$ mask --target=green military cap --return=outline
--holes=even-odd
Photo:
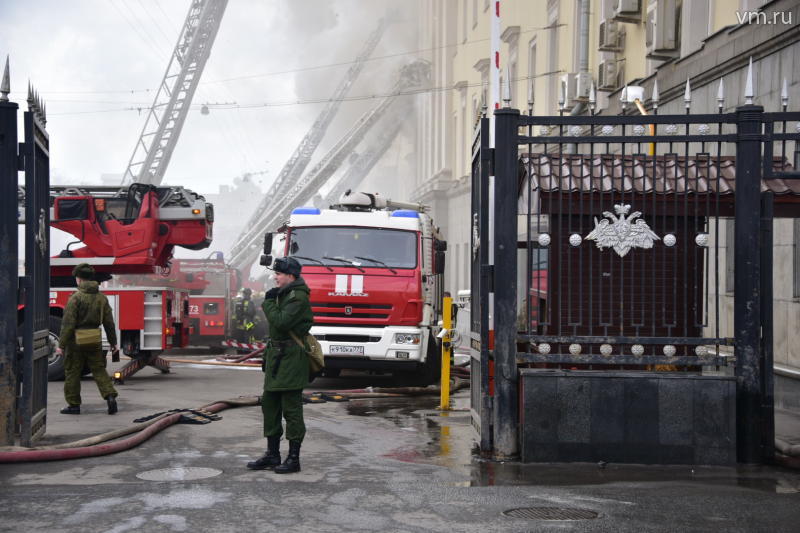
[[[93,267],[87,263],[81,263],[74,267],[72,274],[74,276],[82,279],[89,280],[93,278],[95,271]]]

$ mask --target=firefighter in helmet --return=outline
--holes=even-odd
[[[249,287],[242,290],[242,296],[237,300],[235,308],[235,318],[236,340],[245,343],[254,341],[253,336],[255,328],[255,317],[256,311],[254,303],[251,299],[252,291]]]

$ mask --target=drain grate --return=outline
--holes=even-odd
[[[585,520],[598,518],[599,513],[588,509],[572,508],[542,507],[525,507],[523,508],[517,508],[504,511],[502,514],[509,517],[536,520],[550,520],[554,521],[565,520]]]
[[[196,480],[214,477],[219,475],[223,472],[219,469],[199,467],[175,467],[173,468],[168,468],[146,471],[136,474],[137,478],[150,481],[183,481]]]

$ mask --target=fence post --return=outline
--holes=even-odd
[[[518,379],[516,359],[517,321],[517,248],[518,132],[519,110],[503,108],[494,111],[495,120],[494,263],[494,323],[495,331],[494,356],[495,366],[494,441],[495,459],[515,458],[518,454]]]
[[[734,312],[737,390],[737,461],[744,463],[758,463],[763,461],[762,436],[765,426],[762,418],[761,333],[761,313],[760,276],[761,272],[760,233],[761,131],[763,119],[763,106],[745,105],[737,108],[737,129],[735,203]]]
[[[761,313],[762,334],[761,345],[762,354],[760,358],[761,382],[761,394],[762,406],[761,413],[763,424],[761,441],[763,446],[761,456],[763,462],[773,462],[775,450],[774,399],[773,344],[774,340],[773,299],[773,220],[774,216],[773,193],[769,191],[761,194],[761,266],[760,295],[762,300]]]
[[[18,208],[17,203],[18,163],[17,150],[18,146],[17,127],[18,104],[0,98],[0,345],[0,445],[14,445],[16,414],[17,306],[18,264]]]

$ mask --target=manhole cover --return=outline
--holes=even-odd
[[[598,517],[600,513],[587,509],[547,507],[526,507],[522,508],[511,509],[503,512],[503,515],[515,518],[521,518],[535,520],[551,520],[555,521],[562,520],[579,520],[594,519]]]
[[[172,468],[168,468],[145,471],[137,474],[136,477],[143,480],[156,481],[182,481],[195,480],[214,477],[219,475],[223,472],[219,469],[199,467],[176,467]]]

